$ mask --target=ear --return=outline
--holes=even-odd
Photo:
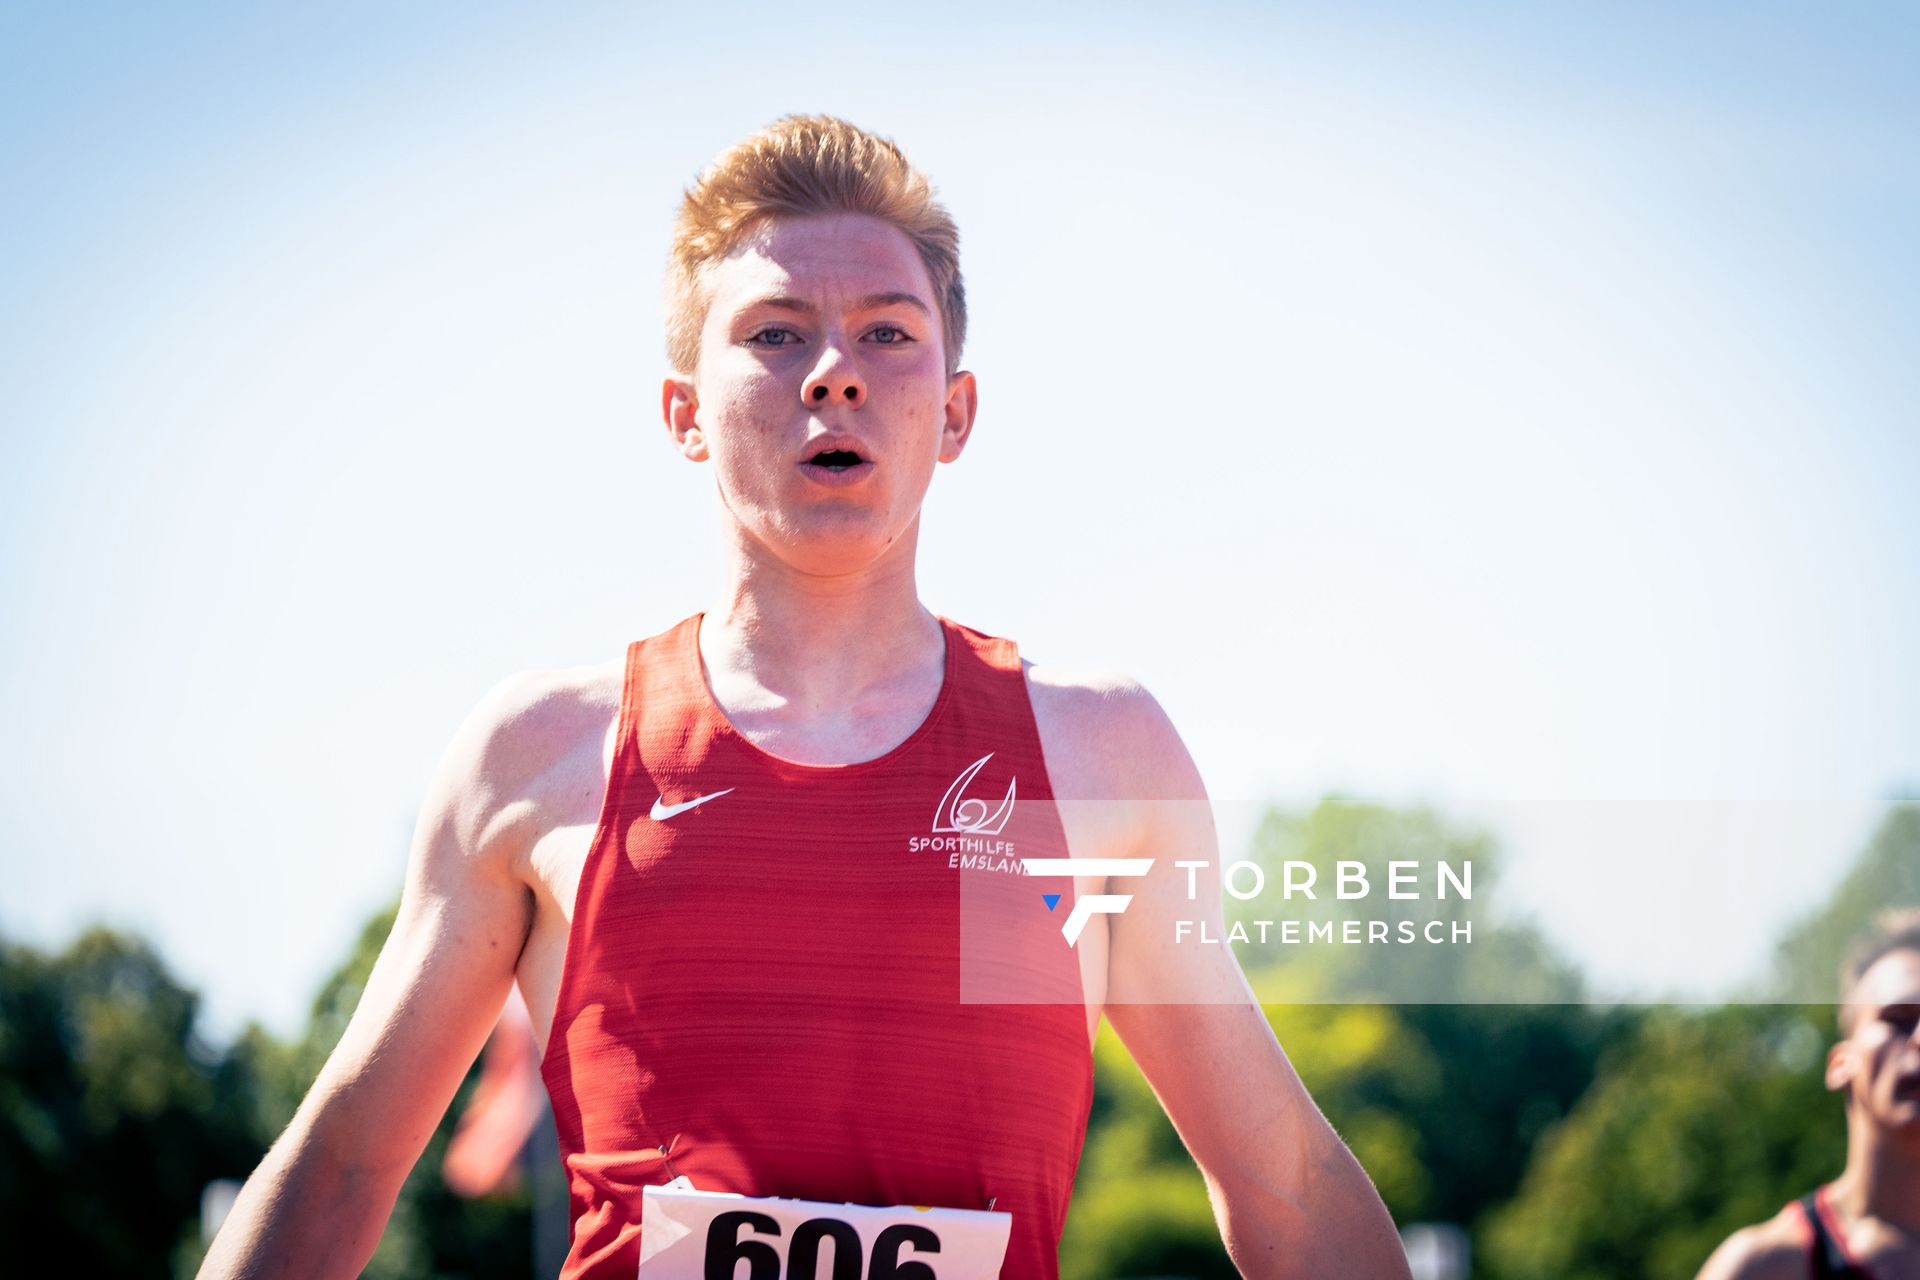
[[[1825,1071],[1825,1086],[1828,1091],[1846,1093],[1853,1078],[1856,1065],[1850,1042],[1842,1041],[1831,1046],[1828,1052]]]
[[[960,456],[969,438],[977,410],[977,390],[974,375],[964,370],[956,373],[950,380],[945,406],[945,414],[939,458],[942,463],[950,463]]]
[[[662,391],[662,409],[665,425],[678,451],[689,460],[697,462],[707,461],[709,453],[703,430],[698,421],[698,395],[694,380],[689,376],[675,372],[664,379]]]

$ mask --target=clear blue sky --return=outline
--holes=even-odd
[[[831,110],[898,138],[935,177],[961,222],[983,410],[973,449],[936,478],[923,536],[922,594],[940,612],[1020,640],[1030,657],[1130,671],[1166,703],[1207,776],[1230,852],[1269,802],[1301,804],[1329,788],[1438,804],[1503,836],[1510,907],[1532,913],[1610,992],[1711,996],[1756,971],[1778,929],[1820,898],[1891,799],[1920,785],[1919,271],[1920,23],[1909,8],[1426,6],[989,8],[736,11],[724,24],[683,9],[329,6],[324,12],[52,5],[0,9],[0,715],[0,931],[46,945],[99,918],[150,933],[228,1031],[249,1016],[288,1031],[365,916],[396,892],[413,811],[432,763],[470,703],[508,670],[602,659],[707,603],[718,571],[708,477],[673,457],[656,422],[659,270],[677,190],[719,147],[787,110]]]

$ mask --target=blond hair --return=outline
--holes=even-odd
[[[1886,955],[1899,950],[1909,950],[1920,954],[1920,909],[1905,908],[1885,912],[1876,918],[1872,932],[1857,941],[1846,957],[1841,970],[1841,1003],[1838,1013],[1842,1034],[1851,1035],[1858,1008],[1852,999],[1854,991],[1868,970]]]
[[[733,250],[757,227],[774,217],[858,213],[879,217],[903,231],[918,251],[936,294],[934,304],[942,320],[947,373],[956,372],[965,333],[965,300],[958,260],[958,232],[951,215],[936,200],[930,179],[911,165],[898,146],[834,116],[788,115],[722,152],[686,191],[673,234],[666,295],[666,355],[678,372],[695,371],[708,299],[702,286],[705,271]]]

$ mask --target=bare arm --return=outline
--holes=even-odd
[[[524,677],[494,689],[462,726],[436,772],[418,818],[398,917],[348,1027],[286,1130],[249,1178],[199,1273],[202,1280],[230,1277],[350,1277],[359,1274],[376,1247],[401,1187],[504,1006],[530,922],[531,896],[513,872],[515,850],[530,837],[531,807],[515,793],[534,765],[526,758],[527,723],[539,717],[537,689]]]
[[[1717,1248],[1700,1270],[1697,1280],[1804,1280],[1810,1269],[1809,1246],[1801,1236],[1797,1209],[1790,1208],[1774,1219],[1736,1232]]]
[[[1203,783],[1176,732],[1151,696],[1136,688],[1110,705],[1123,783],[1144,800],[1135,853],[1156,859],[1147,877],[1109,883],[1110,892],[1133,892],[1133,903],[1113,921],[1107,1017],[1128,1048],[1203,1173],[1230,1259],[1251,1280],[1305,1277],[1404,1277],[1410,1275],[1396,1229],[1369,1178],[1317,1108],[1278,1043],[1228,945],[1175,940],[1175,920],[1205,921],[1212,938],[1223,936],[1219,853]],[[1205,861],[1206,869],[1192,869],[1194,893],[1189,897],[1189,872],[1175,861]]]

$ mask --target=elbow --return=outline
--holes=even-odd
[[[1329,1129],[1326,1142],[1265,1169],[1236,1168],[1224,1178],[1206,1178],[1229,1259],[1247,1280],[1319,1280],[1338,1276],[1347,1280],[1410,1280],[1410,1272],[1397,1230],[1370,1179],[1342,1142]]]

